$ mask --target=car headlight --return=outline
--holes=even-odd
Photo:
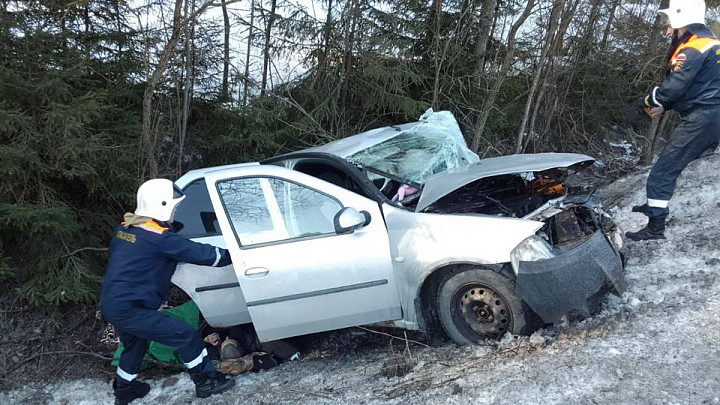
[[[514,248],[511,253],[511,263],[516,276],[518,273],[519,265],[521,261],[533,261],[552,258],[556,256],[553,247],[548,244],[544,239],[538,236],[532,236],[527,238]]]

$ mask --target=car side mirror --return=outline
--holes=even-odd
[[[366,211],[358,212],[355,208],[349,207],[345,207],[336,214],[334,218],[334,226],[337,234],[345,234],[354,232],[355,230],[368,225],[371,220],[370,214]]]

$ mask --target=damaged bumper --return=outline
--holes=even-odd
[[[558,323],[565,314],[575,310],[590,314],[596,312],[605,293],[610,292],[621,294],[626,290],[627,286],[624,276],[624,265],[621,255],[612,245],[601,231],[597,231],[592,237],[574,249],[552,258],[533,261],[520,261],[517,269],[516,292],[545,323]]]

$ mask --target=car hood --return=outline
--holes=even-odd
[[[559,168],[566,168],[580,164],[583,168],[593,163],[594,159],[586,155],[566,153],[544,153],[540,154],[520,154],[484,159],[468,165],[442,172],[427,179],[415,211],[422,211],[443,197],[468,184],[481,179],[501,175],[536,172]]]

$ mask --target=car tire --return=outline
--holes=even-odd
[[[469,270],[459,269],[451,272],[444,277],[439,286],[437,298],[438,314],[441,324],[451,339],[459,344],[470,344],[486,339],[496,339],[501,337],[506,333],[521,334],[526,332],[526,315],[525,305],[515,293],[514,282],[508,278],[489,269],[478,268]]]

